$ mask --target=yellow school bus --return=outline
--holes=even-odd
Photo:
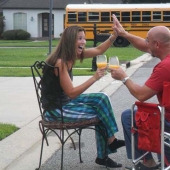
[[[113,32],[112,27],[113,23],[112,14],[115,14],[121,23],[125,30],[132,34],[145,38],[147,33],[149,29],[155,26],[162,25],[166,26],[170,29],[170,3],[162,3],[158,4],[67,4],[66,9],[65,21],[64,26],[65,28],[72,25],[78,25],[84,27],[86,31],[86,36],[87,40],[94,40],[94,24],[96,24],[97,34],[112,34]],[[115,46],[120,47],[124,47],[130,44],[128,41],[122,37],[118,37],[114,43]]]

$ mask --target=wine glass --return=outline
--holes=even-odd
[[[111,68],[118,69],[119,67],[119,60],[117,56],[113,56],[109,58],[109,64],[108,62],[109,66],[108,64],[109,68]],[[111,82],[111,84],[116,83],[117,83],[119,82],[115,80]]]
[[[106,55],[98,55],[96,58],[96,64],[98,68],[108,67],[107,66],[107,59]],[[99,79],[105,81],[105,79],[103,78]]]

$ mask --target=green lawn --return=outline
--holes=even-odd
[[[0,123],[0,141],[11,134],[18,130],[20,128],[18,128],[14,125],[8,124]]]
[[[7,76],[20,77],[31,76],[30,66],[36,61],[46,60],[47,57],[49,52],[49,42],[47,41],[39,41],[33,42],[29,40],[25,41],[16,41],[4,40],[6,41],[0,40],[0,71],[0,76]],[[122,61],[129,61],[134,59],[138,57],[144,53],[142,52],[137,50],[131,46],[124,48],[117,48],[112,46],[104,53],[106,54],[108,58],[112,56],[118,56],[119,60]],[[92,59],[85,59],[81,64],[78,60],[76,63],[74,67],[75,68],[88,68],[84,70],[73,70],[74,75],[90,75],[94,73],[90,71],[90,68],[92,68]],[[53,40],[52,45],[53,43],[52,52],[55,48],[56,44],[58,44],[58,40]],[[87,48],[91,47],[93,46],[93,42],[88,40],[87,44]],[[4,47],[9,47],[7,48],[2,48]]]
[[[48,40],[42,41],[25,40],[24,40],[0,40],[0,47],[49,47],[49,42]],[[52,41],[52,46],[55,47],[56,47],[59,41],[59,39],[55,39],[53,40]],[[87,42],[86,46],[89,47],[93,46],[93,41],[87,41]]]

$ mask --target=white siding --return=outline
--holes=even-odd
[[[18,12],[22,12],[27,14],[27,33],[28,31],[31,35],[31,37],[36,37],[34,38],[41,37],[42,37],[42,13],[49,13],[49,10],[27,10],[21,9],[23,10],[11,9],[7,9],[9,10],[4,9],[3,12],[4,17],[5,15],[5,26],[4,30],[10,30],[14,29],[13,24],[13,14]],[[54,36],[55,38],[59,38],[60,37],[60,33],[62,33],[64,28],[63,25],[64,18],[63,17],[65,13],[65,10],[53,10],[54,18]],[[31,17],[33,17],[33,19],[31,22]]]

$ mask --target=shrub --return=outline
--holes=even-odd
[[[27,32],[23,30],[18,30],[17,33],[17,39],[20,40],[25,40],[30,38],[30,33]]]
[[[12,40],[25,40],[29,38],[30,38],[30,33],[29,33],[26,31],[19,29],[17,30],[8,30],[2,33],[2,37],[3,39]]]
[[[16,38],[16,31],[14,30],[8,30],[4,32],[1,34],[1,35],[3,39],[11,40],[15,40]]]

